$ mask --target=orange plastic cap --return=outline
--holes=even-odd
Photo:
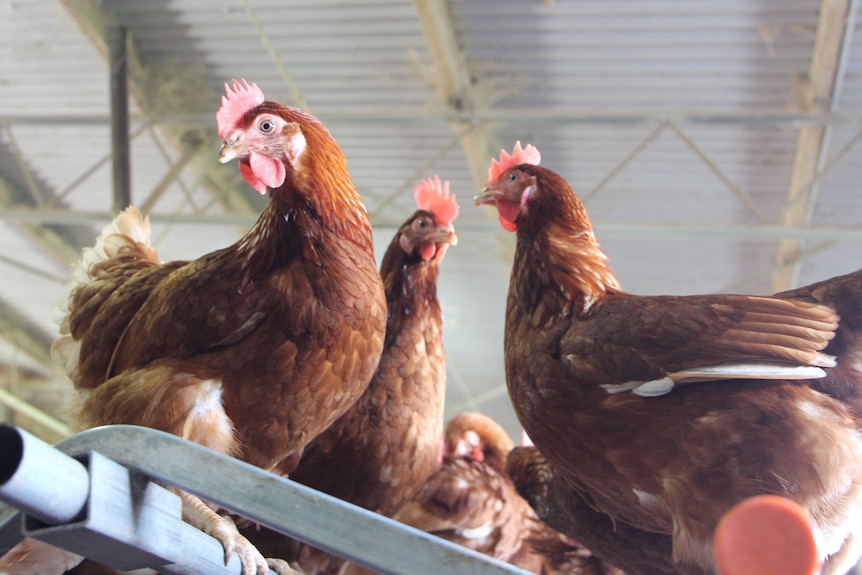
[[[713,541],[713,554],[718,575],[819,575],[821,570],[820,557],[818,549],[819,530],[808,512],[790,499],[772,495],[763,495],[747,499],[732,507],[719,522]]]

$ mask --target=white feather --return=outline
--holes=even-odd
[[[826,372],[819,367],[804,365],[790,365],[771,362],[728,362],[724,363],[687,369],[668,375],[674,382],[679,383],[727,379],[815,379],[825,377]]]
[[[456,533],[467,539],[483,539],[489,536],[493,532],[494,528],[492,521],[475,528],[460,528],[456,529]]]
[[[639,386],[644,382],[628,382],[620,384],[605,384],[599,385],[610,395],[627,391],[631,391]]]
[[[640,385],[633,390],[634,394],[644,397],[656,397],[664,395],[670,392],[675,386],[674,380],[669,377],[664,378],[647,382]]]
[[[807,365],[791,365],[772,362],[726,362],[718,364],[691,368],[674,372],[663,378],[644,382],[638,381],[631,381],[619,384],[604,384],[600,386],[609,394],[613,394],[629,391],[643,397],[659,397],[672,391],[676,384],[733,379],[781,379],[796,380],[824,378],[827,373],[819,367]],[[828,361],[835,358],[821,354],[823,363],[821,365],[828,366]]]
[[[83,249],[81,260],[72,266],[70,272],[73,280],[66,286],[65,296],[52,316],[59,327],[60,336],[51,346],[51,356],[63,366],[69,377],[74,380],[79,362],[80,342],[73,339],[70,332],[69,319],[71,300],[76,288],[92,281],[91,271],[94,264],[116,257],[122,248],[136,243],[150,247],[151,230],[148,218],[144,218],[136,208],[130,206],[118,214],[111,223],[104,227],[93,246]]]

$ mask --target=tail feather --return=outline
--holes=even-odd
[[[118,214],[112,222],[104,228],[96,241],[94,247],[84,249],[81,261],[73,269],[73,279],[81,283],[86,283],[92,279],[93,266],[98,263],[118,257],[124,250],[136,250],[145,261],[152,263],[161,263],[157,253],[150,245],[151,231],[148,217],[143,217],[137,208],[130,206]]]
[[[52,357],[63,365],[68,375],[73,379],[78,363],[80,344],[71,334],[70,323],[76,293],[84,287],[112,271],[110,262],[123,256],[133,256],[124,260],[122,266],[117,266],[118,274],[129,275],[130,260],[133,266],[148,267],[161,262],[157,252],[150,244],[151,230],[148,217],[143,217],[137,208],[130,206],[118,214],[113,221],[102,230],[93,247],[87,247],[83,251],[81,260],[71,267],[72,281],[66,286],[66,294],[54,314],[54,318],[59,327],[60,336],[53,344],[51,350]]]
[[[826,371],[826,377],[817,381],[816,386],[845,403],[852,406],[856,417],[862,417],[862,269],[845,275],[833,277],[813,284],[777,294],[777,297],[799,300],[828,305],[834,309],[841,318],[835,337],[823,351],[827,354],[837,357],[836,366]]]

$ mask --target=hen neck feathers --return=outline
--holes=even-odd
[[[262,112],[277,114],[287,122],[300,124],[306,144],[303,153],[293,166],[286,166],[285,180],[280,187],[270,191],[271,201],[254,226],[236,245],[243,263],[245,284],[252,282],[280,265],[301,259],[323,268],[352,248],[363,257],[369,257],[373,268],[373,243],[369,218],[364,204],[351,180],[343,153],[326,127],[315,118],[302,110],[267,101],[247,113],[245,122],[250,123]]]
[[[437,280],[439,268],[436,261],[425,261],[415,254],[406,254],[401,247],[397,236],[389,246],[383,258],[380,270],[386,296],[389,316],[385,347],[389,345],[391,338],[400,331],[407,318],[425,318],[442,323],[442,314],[437,297]]]
[[[621,291],[618,279],[607,264],[608,258],[599,245],[583,205],[565,181],[552,172],[545,170],[546,174],[538,175],[539,190],[529,203],[528,212],[518,220],[518,234],[513,285],[519,299],[534,308],[549,298],[560,298],[565,305],[574,305],[573,311],[581,317],[587,314],[592,306],[608,293]]]
[[[364,205],[348,180],[347,192],[340,195],[329,188],[315,186],[312,192],[304,193],[290,176],[279,189],[271,191],[271,200],[249,232],[235,245],[243,264],[245,284],[252,282],[278,267],[295,260],[304,260],[324,269],[353,245],[359,253],[369,258],[373,268],[373,244],[370,225]]]
[[[370,222],[364,202],[352,183],[344,154],[325,125],[303,110],[267,101],[247,113],[245,122],[250,122],[261,113],[265,112],[281,116],[286,122],[299,124],[306,143],[304,151],[295,166],[287,166],[285,180],[279,188],[270,191],[271,199],[270,206],[274,211],[270,219],[282,219],[288,223],[299,222],[304,234],[314,233],[314,228],[331,231],[337,237],[355,244],[373,255],[373,247]],[[258,223],[268,225],[262,216]]]

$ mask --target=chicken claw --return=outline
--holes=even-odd
[[[233,520],[228,516],[220,515],[198,498],[182,492],[181,497],[183,501],[183,511],[189,523],[200,529],[221,543],[224,549],[224,558],[226,566],[235,552],[242,564],[242,575],[267,575],[270,569],[279,575],[302,575],[302,572],[294,569],[285,560],[264,558],[258,549],[245,537],[239,533]]]
[[[224,560],[226,566],[235,552],[243,565],[242,575],[268,575],[268,563],[259,551],[243,536],[238,531],[231,517],[215,515],[218,519],[207,525],[207,533],[221,543],[224,548]]]
[[[299,568],[291,566],[286,560],[274,558],[265,558],[255,546],[245,537],[239,533],[233,520],[228,516],[219,516],[219,523],[211,525],[212,530],[209,534],[223,544],[225,552],[225,564],[227,565],[233,553],[237,554],[243,566],[242,575],[267,575],[270,569],[278,575],[305,575]]]

